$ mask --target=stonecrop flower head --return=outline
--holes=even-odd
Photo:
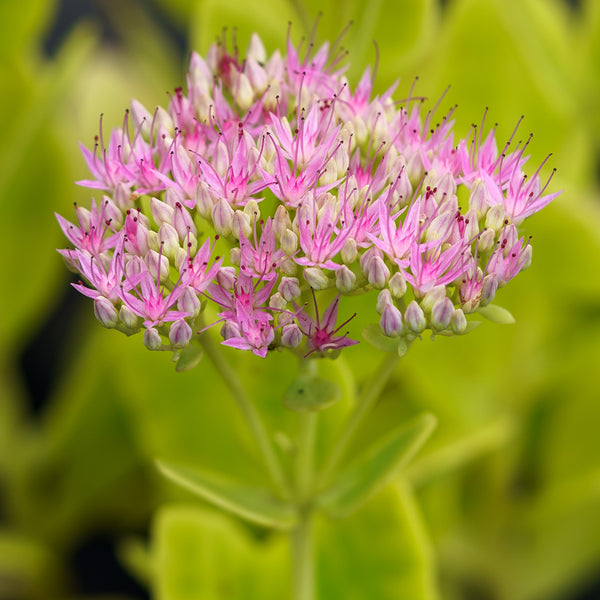
[[[434,111],[421,115],[422,98],[392,99],[393,88],[375,97],[369,68],[353,90],[340,67],[341,53],[325,44],[319,49],[295,47],[288,38],[287,53],[268,56],[257,34],[252,36],[245,59],[217,42],[204,58],[192,53],[185,91],[177,87],[167,108],[150,111],[134,100],[121,128],[114,129],[106,145],[101,131],[92,150],[81,147],[93,179],[78,182],[103,194],[89,209],[76,207],[78,226],[57,215],[60,226],[74,248],[60,251],[70,267],[84,278],[74,287],[94,300],[95,315],[103,325],[131,334],[142,330],[144,344],[151,349],[182,349],[206,324],[205,309],[219,325],[224,344],[265,357],[269,350],[288,346],[303,356],[321,356],[357,343],[344,328],[352,326],[344,305],[345,296],[373,290],[373,314],[378,316],[382,336],[410,341],[428,328],[435,334],[463,334],[467,328],[466,315],[490,303],[498,290],[531,263],[531,244],[518,230],[523,221],[553,200],[560,192],[546,193],[550,179],[542,183],[539,168],[531,178],[523,173],[529,140],[511,149],[514,134],[499,153],[493,129],[483,138],[484,125],[473,128],[467,139],[454,141],[450,112],[434,124]]]

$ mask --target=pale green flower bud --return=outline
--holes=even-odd
[[[496,234],[495,230],[490,228],[486,228],[481,234],[478,239],[478,243],[477,247],[480,252],[484,253],[489,251],[493,248],[495,241]]]
[[[219,198],[212,210],[211,214],[215,231],[220,235],[225,237],[230,235],[232,232],[232,223],[234,212],[229,203],[223,198]]]
[[[163,254],[170,259],[174,259],[176,251],[180,248],[178,234],[175,228],[167,222],[163,222],[160,226],[158,234],[159,244],[161,244]]]
[[[306,281],[313,289],[318,290],[325,289],[329,287],[329,281],[327,277],[321,268],[317,267],[308,267],[304,269],[303,276]]]
[[[298,247],[298,238],[297,234],[290,229],[286,229],[281,236],[280,241],[281,247],[285,254],[289,256],[293,255],[296,251]]]
[[[289,302],[297,298],[301,295],[300,287],[298,278],[293,277],[283,277],[278,287],[278,291],[281,293],[285,300]]]
[[[229,252],[231,263],[239,267],[241,263],[241,249],[238,247],[232,247]]]
[[[243,208],[243,212],[249,217],[251,224],[255,224],[259,219],[261,214],[258,202],[254,199],[250,199]]]
[[[152,216],[154,220],[159,226],[164,222],[168,223],[172,223],[173,218],[174,214],[174,209],[168,204],[156,198],[152,197],[150,200],[150,205]]]
[[[242,110],[248,110],[252,105],[254,97],[254,92],[247,76],[243,72],[233,71],[238,74],[233,84],[233,94],[234,100]]]
[[[147,233],[146,239],[146,243],[148,248],[158,252],[160,248],[160,241],[158,232],[151,230]]]
[[[117,326],[119,322],[119,319],[117,311],[114,305],[106,298],[102,296],[99,296],[94,299],[94,313],[96,318],[105,328],[113,328]]]
[[[481,292],[481,297],[479,305],[483,307],[490,303],[494,298],[499,285],[497,277],[493,274],[489,274],[484,277]]]
[[[336,281],[336,286],[338,290],[342,292],[347,293],[353,290],[356,284],[356,275],[346,265],[342,265],[342,267],[335,271]]]
[[[169,342],[175,347],[182,348],[188,344],[192,336],[192,330],[189,324],[183,319],[178,319],[171,324],[169,332]]]
[[[388,289],[383,289],[378,295],[376,305],[376,309],[377,313],[381,315],[385,307],[389,304],[393,304],[392,295]]]
[[[276,210],[275,215],[273,221],[273,229],[275,233],[280,238],[286,230],[292,228],[292,224],[287,210],[284,205],[279,205]]]
[[[238,240],[243,236],[249,238],[252,234],[252,227],[249,215],[244,212],[240,210],[236,210],[232,218],[231,228],[234,235]]]
[[[439,331],[447,329],[449,325],[454,312],[454,306],[451,300],[447,296],[434,304],[431,311],[431,323],[434,328]]]
[[[303,335],[299,327],[295,324],[288,324],[283,327],[282,330],[281,342],[283,346],[291,348],[295,348],[301,343]]]
[[[160,335],[158,331],[154,328],[148,328],[144,330],[143,337],[143,342],[144,346],[150,350],[159,350],[162,345],[162,340]]]
[[[406,309],[404,316],[404,321],[409,331],[417,335],[423,332],[427,325],[426,319],[423,311],[417,302],[413,300]]]
[[[159,275],[159,258],[160,260],[160,280],[163,284],[168,280],[170,267],[169,264],[169,259],[163,254],[161,255],[157,252],[153,250],[149,250],[147,257],[147,266],[153,278],[157,279]]]
[[[358,248],[356,242],[353,238],[348,238],[344,244],[341,251],[341,257],[343,262],[347,265],[354,263],[358,257]]]
[[[405,294],[407,290],[407,283],[405,278],[402,273],[399,271],[392,276],[388,282],[388,287],[391,293],[394,298],[402,298]]]
[[[498,232],[504,225],[505,217],[504,207],[500,204],[496,204],[489,209],[486,216],[485,225],[486,228],[490,228]]]
[[[467,325],[467,321],[463,311],[460,309],[456,309],[453,313],[450,321],[450,325],[451,329],[455,334],[460,335],[466,332]]]
[[[269,307],[275,309],[281,310],[285,310],[287,306],[287,302],[280,292],[275,292],[277,293],[272,294],[269,300]]]
[[[203,218],[207,219],[211,216],[215,203],[212,193],[204,182],[200,181],[197,186],[195,197],[195,203],[199,213]]]
[[[469,208],[476,211],[478,219],[482,219],[487,214],[490,204],[490,196],[486,185],[482,180],[478,180],[471,189],[471,192],[469,200]]]
[[[382,289],[386,284],[390,276],[390,271],[382,258],[378,256],[374,256],[369,262],[365,274],[370,284],[377,289]]]
[[[188,258],[188,252],[182,248],[178,248],[175,253],[174,259],[174,263],[177,269],[180,270],[181,268],[182,263]]]
[[[384,334],[389,337],[398,337],[402,332],[403,325],[401,311],[391,303],[388,303],[383,309],[380,320],[380,326]]]
[[[197,294],[193,288],[186,286],[181,293],[177,301],[177,307],[179,311],[189,313],[191,317],[196,317],[199,313],[201,309],[201,302]]]
[[[139,326],[139,317],[130,309],[126,305],[122,305],[119,310],[119,319],[122,324],[127,328],[131,330],[137,330]]]
[[[443,285],[439,285],[434,287],[426,293],[421,302],[421,306],[423,310],[430,313],[434,305],[439,302],[446,297],[446,287]]]

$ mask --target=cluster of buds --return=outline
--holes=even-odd
[[[212,45],[206,60],[192,53],[186,92],[176,89],[167,109],[158,108],[152,113],[135,101],[106,145],[101,132],[93,149],[81,148],[93,178],[79,183],[101,191],[103,198],[88,209],[76,206],[78,225],[56,216],[73,249],[60,250],[71,269],[84,277],[75,287],[94,301],[95,315],[103,325],[131,334],[143,330],[144,345],[152,349],[184,348],[205,321],[203,311],[211,307],[225,344],[264,357],[271,348],[290,347],[302,355],[329,353],[356,343],[338,322],[338,309],[347,295],[373,291],[374,316],[378,314],[382,336],[411,339],[429,328],[435,334],[461,334],[467,330],[466,315],[491,302],[497,290],[531,263],[531,244],[518,232],[520,224],[559,194],[546,192],[551,177],[542,185],[539,168],[530,179],[523,172],[529,140],[513,144],[514,135],[498,153],[493,129],[486,136],[475,126],[465,140],[453,141],[451,111],[434,125],[434,110],[420,116],[421,98],[393,101],[394,87],[374,97],[369,68],[353,91],[339,66],[341,53],[325,44],[315,52],[310,43],[304,51],[288,41],[286,57],[276,52],[268,58],[259,37],[253,36],[244,60],[221,44]]]

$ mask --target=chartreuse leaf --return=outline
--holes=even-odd
[[[175,369],[178,372],[184,372],[192,369],[198,365],[203,356],[203,352],[199,345],[189,344],[181,350]]]
[[[274,497],[268,489],[248,486],[227,479],[208,471],[184,467],[160,461],[157,461],[158,468],[166,477],[216,506],[250,522],[263,526],[278,529],[289,529],[294,526],[298,516],[294,508]]]
[[[435,600],[439,598],[435,588],[436,575],[430,545],[420,513],[410,488],[400,482],[389,486],[378,494],[353,515],[341,520],[318,519],[317,524],[317,552],[319,559],[317,567],[318,592],[317,597],[324,600],[332,599],[355,600]]]
[[[516,321],[513,315],[506,309],[500,306],[493,304],[489,304],[486,306],[478,308],[478,313],[488,320],[500,324],[514,324]]]
[[[296,412],[319,411],[331,405],[341,398],[342,392],[341,388],[332,381],[313,375],[301,375],[295,379],[285,393],[283,399],[283,403],[285,407]]]
[[[336,517],[346,516],[356,510],[388,482],[398,469],[409,461],[429,436],[436,424],[436,418],[427,412],[412,421],[395,429],[378,441],[345,470],[341,472],[334,482],[318,499],[319,505],[329,514]]]
[[[287,543],[284,536],[272,536],[260,541],[253,540],[241,527],[226,516],[205,508],[176,505],[168,505],[159,511],[154,521],[152,549],[155,571],[153,596],[162,600],[264,600],[278,600],[286,598],[289,584]]]
[[[371,345],[380,350],[387,352],[398,352],[402,356],[406,353],[408,346],[406,341],[402,336],[394,337],[387,337],[382,331],[380,326],[376,324],[370,324],[365,327],[362,332],[363,338]]]

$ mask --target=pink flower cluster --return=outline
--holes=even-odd
[[[337,324],[339,307],[346,295],[375,290],[374,302],[383,336],[413,338],[429,328],[433,333],[462,334],[467,328],[465,315],[491,302],[497,290],[530,264],[532,247],[517,229],[523,220],[548,204],[559,193],[547,193],[539,169],[531,178],[523,174],[529,140],[511,149],[512,139],[498,152],[493,130],[484,137],[476,126],[466,140],[454,141],[450,113],[434,124],[432,112],[420,116],[421,99],[392,100],[393,88],[374,96],[369,69],[353,90],[339,67],[340,55],[325,45],[315,52],[288,44],[286,57],[276,52],[268,58],[259,37],[253,36],[244,60],[217,43],[205,58],[192,54],[186,90],[176,89],[167,109],[158,108],[152,113],[133,100],[122,127],[114,130],[106,144],[101,132],[93,149],[81,148],[93,178],[79,183],[104,193],[89,209],[76,206],[77,224],[56,216],[73,249],[60,250],[70,267],[85,279],[74,287],[94,300],[95,315],[102,324],[130,334],[143,329],[144,344],[150,349],[183,348],[201,326],[199,316],[211,303],[225,344],[264,357],[271,348],[290,347],[305,355],[324,353],[357,343]]]

